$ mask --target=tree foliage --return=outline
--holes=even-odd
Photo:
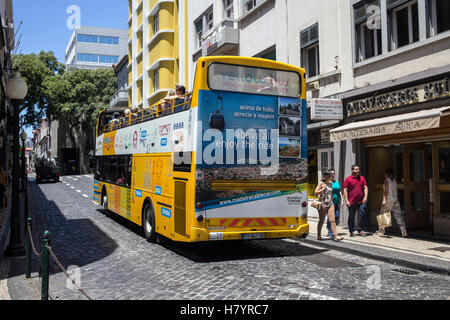
[[[26,81],[28,87],[28,91],[27,95],[23,101],[21,106],[20,111],[24,119],[24,125],[29,126],[37,127],[39,120],[46,116],[49,102],[45,93],[45,83],[57,75],[62,75],[64,72],[64,65],[59,63],[53,52],[49,51],[49,52],[42,51],[38,54],[22,54],[14,56],[13,59],[14,65],[21,74],[22,78]]]
[[[56,119],[66,119],[70,125],[70,134],[73,145],[75,146],[74,129],[81,125],[86,129],[95,127],[97,117],[100,111],[108,107],[112,96],[117,90],[117,79],[112,69],[82,70],[73,69],[71,71],[48,78],[44,85],[45,89],[45,95],[49,102],[48,113]]]

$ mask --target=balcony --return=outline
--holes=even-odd
[[[110,106],[111,108],[116,107],[127,107],[128,105],[128,100],[129,96],[128,94],[128,90],[124,89],[120,89],[122,90],[117,91],[110,101]]]
[[[232,19],[225,19],[215,26],[202,37],[202,56],[223,55],[236,55],[239,44],[239,32],[237,26],[237,21]]]

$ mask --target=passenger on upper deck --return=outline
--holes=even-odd
[[[176,93],[177,97],[175,99],[175,103],[174,101],[175,107],[175,112],[179,112],[187,109],[185,104],[187,100],[186,93],[186,88],[182,85],[176,85]]]
[[[119,117],[120,119],[120,114],[119,112],[115,112],[113,115],[113,119],[109,122],[109,130],[113,130],[117,129],[117,125],[118,126],[120,122]]]
[[[124,127],[125,127],[129,126],[130,122],[130,117],[131,113],[130,109],[126,109],[124,112],[124,114],[122,118],[121,119],[121,126]]]
[[[164,99],[161,105],[161,108],[162,114],[159,115],[161,116],[165,116],[170,114],[173,113],[172,107],[173,107],[174,100],[176,97],[175,91],[174,90],[170,90],[167,95]]]
[[[135,107],[132,108],[131,113],[132,111],[131,117],[131,121],[132,125],[136,124],[138,122],[139,112],[139,108],[135,106]]]

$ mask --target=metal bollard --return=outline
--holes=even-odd
[[[42,271],[42,281],[41,300],[48,300],[49,292],[49,252],[46,244],[50,244],[49,238],[50,234],[49,230],[44,232],[44,237],[42,243],[42,257],[41,261]]]
[[[28,280],[31,276],[31,234],[29,234],[29,230],[31,233],[32,227],[32,218],[28,218],[27,220],[26,229],[26,255],[25,274],[25,275]]]

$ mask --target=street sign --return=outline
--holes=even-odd
[[[311,106],[311,120],[343,120],[343,104],[342,100],[336,99],[319,99],[315,98],[317,99],[312,99]]]

